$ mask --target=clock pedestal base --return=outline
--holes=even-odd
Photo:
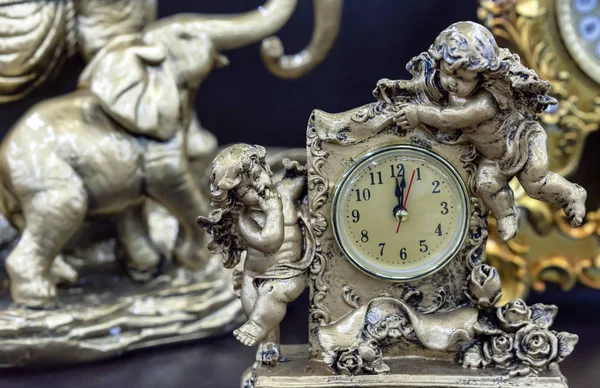
[[[385,359],[386,364],[390,366],[391,372],[380,375],[369,375],[353,376],[337,375],[324,363],[308,360],[307,346],[296,345],[282,347],[283,356],[289,361],[279,363],[276,367],[266,366],[260,366],[256,372],[255,388],[298,388],[365,387],[390,388],[394,387],[427,388],[456,388],[462,387],[479,388],[496,388],[500,387],[513,388],[567,388],[566,380],[562,375],[559,370],[541,373],[537,376],[533,376],[510,378],[505,370],[492,368],[472,370],[446,360],[441,360],[418,358],[401,358]]]

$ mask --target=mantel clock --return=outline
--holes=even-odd
[[[573,351],[578,336],[549,330],[558,308],[539,304],[528,306],[520,298],[497,307],[502,292],[498,271],[485,263],[488,212],[494,213],[502,239],[509,240],[517,233],[519,215],[508,182],[515,175],[529,195],[561,207],[572,226],[580,225],[585,215],[586,190],[548,170],[545,134],[535,116],[556,102],[547,92],[550,86],[506,49],[499,49],[489,31],[474,22],[459,22],[443,30],[429,50],[412,59],[406,67],[413,76],[411,81],[380,80],[373,94],[378,101],[343,113],[331,114],[316,110],[310,116],[307,131],[307,167],[288,161],[289,171],[280,182],[272,183],[261,146],[235,145],[223,150],[214,161],[211,179],[214,211],[198,221],[211,233],[211,250],[224,253],[228,266],[236,265],[246,251],[244,270],[239,283],[248,321],[236,331],[236,337],[245,345],[258,345],[257,361],[244,378],[246,387],[446,387],[463,386],[566,387],[565,380],[556,365]],[[300,295],[305,280],[310,289],[309,346],[279,349],[278,330],[286,305]],[[307,195],[300,194],[302,184],[306,187]]]

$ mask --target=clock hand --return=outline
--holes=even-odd
[[[404,202],[404,195],[406,184],[405,179],[403,174],[400,184],[396,176],[396,191],[395,193],[398,200],[398,206],[395,207],[393,211],[394,217],[398,218],[398,224],[397,228],[396,233],[397,234],[400,227],[401,220],[399,215],[403,208]]]
[[[413,171],[406,195],[403,202],[402,211],[406,211],[406,206],[409,196],[412,185],[414,178],[416,170],[413,170]],[[400,228],[401,222],[401,220],[399,220],[398,225],[396,230],[396,234],[397,234]]]
[[[410,192],[414,178],[416,170],[413,170],[409,184],[407,194],[403,204],[403,210],[406,210],[406,206]]]
[[[395,195],[398,201],[398,205],[394,209],[394,216],[397,211],[402,209],[403,205],[404,197],[404,186],[401,187],[401,184],[398,183],[398,179],[396,177],[396,184]]]
[[[406,185],[405,179],[403,174],[400,184],[400,185],[402,193],[402,203],[401,207],[403,206],[404,202],[404,197]]]

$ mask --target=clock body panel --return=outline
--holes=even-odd
[[[457,172],[438,155],[423,148],[405,145],[396,145],[382,148],[368,152],[352,166],[337,185],[333,200],[332,215],[333,226],[338,244],[349,260],[364,272],[377,278],[395,281],[407,281],[430,275],[447,263],[461,246],[466,234],[469,208],[467,190]]]
[[[486,233],[481,231],[486,218],[477,213],[477,207],[472,205],[474,198],[470,194],[468,211],[466,236],[447,263],[428,276],[410,280],[383,279],[366,273],[348,258],[336,238],[333,216],[334,197],[343,178],[360,159],[371,152],[386,147],[405,145],[431,151],[453,166],[456,172],[468,189],[476,166],[465,162],[465,158],[472,150],[468,145],[447,145],[439,143],[427,131],[415,129],[403,137],[391,131],[378,132],[359,141],[344,141],[330,135],[327,128],[315,128],[311,133],[310,124],[307,135],[308,193],[309,214],[316,240],[317,252],[310,271],[311,305],[310,317],[312,325],[331,323],[353,311],[357,305],[383,295],[400,298],[412,289],[422,308],[426,308],[442,301],[443,309],[451,309],[469,302],[463,290],[473,267],[468,262],[474,257],[484,261]],[[417,345],[402,341],[385,352],[391,356],[407,354],[426,355],[432,352]],[[309,338],[313,358],[320,359],[320,345],[315,333],[311,331]],[[412,199],[408,198],[409,221],[401,227],[399,233],[410,229],[404,229],[414,218],[409,206]],[[393,198],[393,193],[388,190],[387,199]],[[393,221],[388,220],[387,229]],[[348,116],[353,112],[345,112]],[[394,235],[395,230],[389,232]]]

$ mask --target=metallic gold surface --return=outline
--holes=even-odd
[[[566,25],[572,3],[566,0],[523,0],[503,1],[479,0],[478,16],[490,28],[501,44],[510,48],[519,54],[523,62],[552,84],[551,94],[558,99],[558,107],[547,111],[540,116],[548,135],[548,147],[551,167],[564,176],[572,174],[578,167],[587,135],[597,130],[600,123],[600,103],[597,96],[600,89],[600,85],[588,76],[589,71],[580,67],[582,62],[574,60],[571,51],[583,50],[571,27]],[[598,254],[599,250],[597,233],[591,231],[596,229],[596,213],[588,214],[586,222],[579,230],[571,228],[554,208],[527,197],[517,183],[513,182],[517,204],[528,216],[521,219],[520,226],[521,233],[506,246],[500,243],[497,233],[491,232],[488,247],[488,256],[493,264],[498,267],[503,280],[504,300],[526,295],[531,287],[538,291],[545,290],[545,282],[557,283],[566,292],[579,282],[589,287],[600,288]]]
[[[25,2],[10,0],[0,0],[0,40],[2,44],[0,48],[0,103],[9,102],[22,98],[58,72],[65,60],[75,51],[76,39],[74,28],[75,16],[72,0],[52,0],[30,1]]]
[[[577,65],[566,51],[565,43],[557,24],[557,4],[564,0],[517,0],[507,1],[479,0],[478,16],[497,38],[500,45],[508,47],[520,56],[524,64],[536,71],[542,79],[549,81],[552,86],[551,93],[559,102],[558,106],[541,115],[541,120],[549,135],[548,144],[551,168],[560,174],[566,176],[572,173],[578,166],[586,137],[591,132],[597,130],[600,122],[600,101],[597,97],[600,86],[589,78]]]
[[[5,298],[0,303],[6,309],[0,312],[0,364],[7,367],[73,362],[109,357],[133,349],[213,335],[230,329],[238,320],[242,310],[228,272],[207,251],[205,234],[196,224],[196,216],[208,210],[206,163],[214,156],[216,138],[200,126],[192,109],[196,90],[212,70],[228,63],[220,51],[241,47],[272,35],[285,24],[295,9],[296,0],[271,0],[258,10],[236,15],[179,15],[153,22],[155,1],[132,2],[77,2],[79,37],[89,63],[81,75],[77,91],[38,103],[10,129],[0,147],[0,219],[0,244],[10,282],[2,280],[2,293],[9,288],[14,305]],[[307,70],[316,64],[310,60],[303,64]],[[56,286],[71,283],[67,290]]]
[[[525,377],[516,380],[506,376],[499,370],[492,370],[483,375],[479,371],[463,368],[450,361],[436,360],[429,360],[421,358],[397,358],[390,361],[390,373],[381,375],[369,375],[353,376],[337,375],[321,363],[317,361],[307,359],[308,351],[306,347],[295,345],[283,346],[283,355],[289,360],[284,367],[272,368],[265,366],[259,366],[256,375],[256,387],[273,388],[290,388],[371,387],[437,388],[448,387],[495,388],[501,386],[508,386],[516,388],[541,387],[546,388],[566,388],[566,383],[558,368],[552,371],[542,373],[537,376]]]
[[[515,183],[515,196],[526,215],[520,222],[520,231],[516,238],[506,244],[499,243],[495,230],[495,225],[492,221],[490,228],[490,238],[487,248],[488,260],[499,269],[503,284],[504,295],[501,303],[513,298],[527,295],[531,288],[542,293],[546,288],[546,283],[554,283],[560,286],[563,291],[569,291],[578,283],[594,288],[600,288],[600,262],[598,258],[600,240],[598,235],[600,216],[597,211],[588,213],[584,224],[576,229],[571,227],[560,212],[546,204],[527,197]]]
[[[0,33],[2,43],[0,65],[0,103],[18,100],[31,92],[60,71],[64,62],[78,50],[87,62],[113,38],[141,32],[145,26],[156,19],[157,9],[157,0],[52,0],[30,1],[0,0],[0,23],[4,28]],[[339,30],[343,0],[314,0],[315,24],[310,44],[298,54],[283,55],[283,46],[280,40],[255,30],[258,24],[251,27],[243,22],[244,18],[233,20],[233,24],[224,20],[220,21],[231,25],[239,23],[235,38],[240,40],[239,44],[230,43],[228,48],[219,43],[220,49],[230,49],[243,46],[247,40],[256,41],[266,37],[260,50],[267,67],[274,75],[283,78],[298,78],[312,70],[325,59],[335,40]],[[204,28],[220,29],[217,15],[204,15]],[[271,7],[267,4],[261,8],[266,20],[272,18]],[[289,9],[295,8],[296,0],[291,1],[285,6]],[[272,34],[279,29],[274,27]]]
[[[0,328],[0,367],[43,366],[103,359],[141,348],[202,338],[230,331],[242,322],[242,306],[237,297],[231,279],[231,272],[220,267],[220,257],[211,257],[203,270],[193,272],[170,264],[179,228],[177,220],[163,207],[154,201],[147,201],[144,207],[144,215],[148,223],[148,232],[152,241],[167,260],[163,265],[163,274],[142,283],[133,282],[123,271],[117,240],[117,225],[93,223],[83,229],[74,247],[67,247],[64,253],[55,259],[55,266],[59,259],[75,272],[76,279],[67,287],[58,288],[58,294],[61,304],[58,309],[44,310],[33,310],[10,304],[8,279],[0,275]],[[8,255],[18,239],[18,232],[0,215],[0,262]],[[281,179],[285,171],[280,161],[286,156],[295,155],[301,159],[306,157],[304,149],[294,150],[272,149],[269,160],[276,178]],[[108,229],[113,232],[98,235],[97,228]],[[196,177],[208,176],[210,171],[205,168]]]
[[[241,306],[234,295],[228,272],[207,274],[179,269],[168,274],[162,275],[143,286],[129,284],[124,280],[116,284],[114,275],[107,275],[104,284],[112,284],[114,289],[107,293],[105,289],[95,292],[79,288],[81,295],[73,294],[77,289],[71,289],[69,294],[61,295],[66,304],[55,310],[32,310],[14,305],[0,312],[0,367],[9,367],[53,365],[103,359],[119,355],[125,352],[151,346],[202,338],[231,330],[240,320]],[[217,266],[220,258],[215,258]]]
[[[342,12],[343,0],[314,0],[314,25],[313,34],[309,45],[300,52],[292,55],[284,55],[283,43],[276,37],[267,38],[262,42],[261,53],[263,59],[268,69],[275,75],[282,78],[298,78],[314,69],[319,63],[323,61],[334,43],[339,31]]]
[[[199,217],[198,222],[211,236],[209,248],[212,253],[222,254],[225,268],[236,268],[243,261],[243,271],[238,285],[241,298],[248,321],[234,332],[237,339],[247,346],[259,345],[259,357],[263,363],[276,364],[279,360],[279,325],[285,316],[287,304],[299,297],[306,287],[306,270],[311,263],[314,252],[313,238],[303,215],[303,198],[306,188],[306,170],[300,167],[299,163],[284,159],[285,175],[280,182],[273,182],[271,169],[266,162],[266,152],[263,147],[237,144],[223,149],[214,159],[211,174],[211,193],[213,210],[208,217]]]
[[[302,223],[281,205],[289,201],[289,193],[272,183],[262,147],[242,144],[229,147],[215,158],[211,175],[212,213],[198,222],[211,233],[211,252],[223,254],[225,267],[235,267],[246,254],[244,270],[235,277],[242,286],[242,302],[249,320],[234,333],[244,345],[259,345],[254,366],[243,376],[243,387],[304,386],[497,386],[500,381],[512,386],[563,387],[567,386],[556,365],[573,352],[578,336],[550,330],[558,310],[556,306],[539,304],[529,306],[519,298],[499,306],[502,285],[497,269],[486,264],[487,213],[495,214],[503,241],[515,238],[519,218],[509,181],[516,176],[529,195],[561,207],[570,225],[579,226],[585,216],[586,190],[549,170],[545,134],[535,116],[557,101],[547,95],[549,86],[506,49],[499,49],[490,31],[474,22],[458,22],[441,32],[429,50],[412,59],[407,66],[413,77],[410,81],[381,79],[373,93],[377,101],[339,114],[313,110],[307,128],[307,199],[295,203],[308,205],[309,219]],[[406,281],[391,281],[361,272],[345,254],[352,240],[335,235],[336,210],[335,194],[343,190],[347,177],[358,185],[369,185],[369,180],[353,176],[367,159],[373,176],[388,164],[369,156],[394,147],[397,162],[416,150],[435,155],[451,165],[468,191],[470,207],[456,198],[453,203],[468,209],[468,233],[458,250],[445,250],[448,263],[430,276]],[[283,355],[272,332],[285,315],[285,304],[295,298],[306,275],[310,289],[309,352],[291,362],[277,363]],[[373,178],[369,197],[353,186],[355,206],[380,218],[381,223],[353,221],[373,238],[385,236],[381,228],[394,226],[394,210],[403,196],[402,185],[386,185],[397,191],[376,191]],[[422,217],[439,217],[440,207],[421,208]],[[300,225],[308,226],[303,231],[314,236],[314,240],[293,238]],[[436,183],[424,174],[420,183],[436,194]],[[402,240],[411,226],[408,221],[397,239]],[[405,164],[414,176],[420,166]],[[298,176],[289,172],[279,185]],[[395,172],[385,178],[398,181]],[[244,293],[244,287],[253,289],[254,294]],[[465,369],[487,368],[476,373]],[[300,254],[310,255],[308,264]],[[337,232],[352,234],[352,229]]]

